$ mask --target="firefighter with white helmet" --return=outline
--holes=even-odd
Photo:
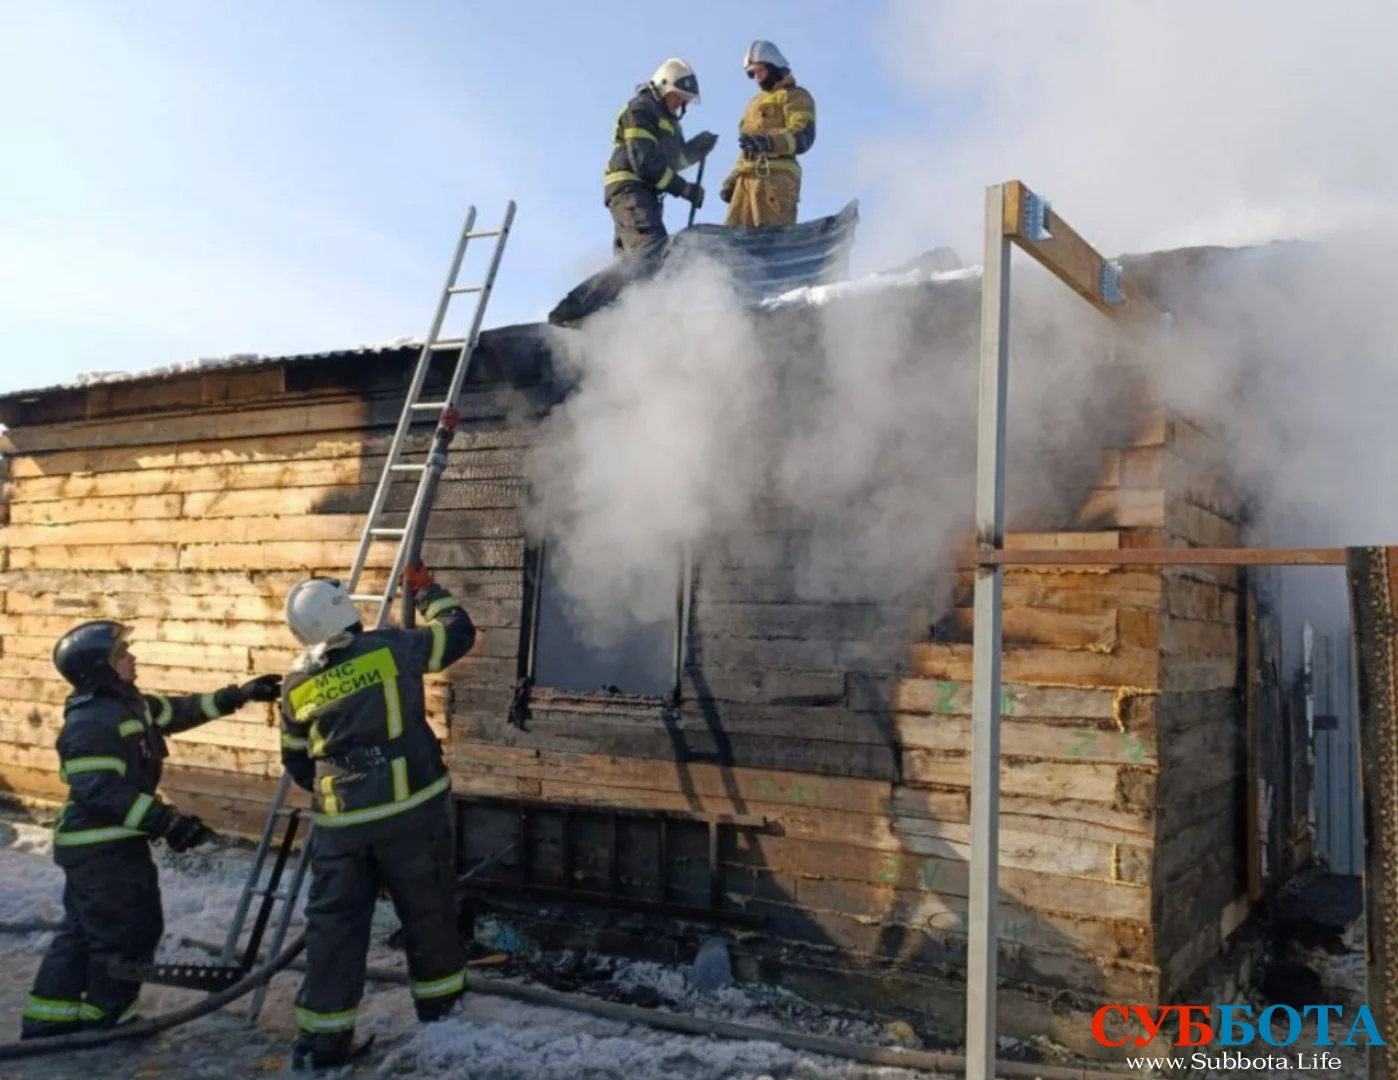
[[[440,744],[426,721],[423,675],[444,669],[469,653],[478,634],[466,610],[419,564],[402,575],[425,625],[414,629],[365,629],[348,590],[336,579],[312,578],[292,588],[284,609],[289,627],[306,650],[284,681],[282,695],[282,760],[295,782],[312,793],[316,835],[307,918],[307,972],[296,1000],[297,1038],[293,1046],[294,1067],[335,1068],[352,1058],[357,1007],[362,995],[371,923],[380,889],[386,887],[403,927],[412,997],[420,1021],[442,1019],[463,993],[467,953],[458,931],[448,772]]]
[[[739,160],[720,188],[720,198],[729,205],[724,224],[731,227],[788,225],[796,223],[802,173],[798,157],[808,151],[815,141],[815,103],[809,91],[797,85],[788,61],[774,43],[764,40],[753,41],[743,57],[744,72],[758,84],[759,92],[749,103],[739,127]]]
[[[686,142],[679,122],[689,105],[700,103],[699,83],[691,66],[683,59],[671,58],[661,64],[649,81],[638,86],[632,99],[619,113],[614,127],[612,151],[604,175],[604,202],[614,219],[614,253],[618,255],[641,255],[655,251],[667,236],[660,199],[665,193],[686,200],[697,208],[703,205],[704,189],[679,174],[704,159],[716,145],[717,136],[707,131]]]

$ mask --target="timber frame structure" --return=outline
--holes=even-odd
[[[999,836],[1003,572],[1006,566],[1149,567],[1186,566],[1345,566],[1348,571],[1355,638],[1365,833],[1364,869],[1368,999],[1380,1032],[1390,1032],[1398,1014],[1398,548],[1313,549],[1175,548],[1112,550],[1007,549],[1005,545],[1005,461],[1009,351],[1011,244],[1018,246],[1127,334],[1155,331],[1168,319],[1083,238],[1051,210],[1050,204],[1017,179],[987,187],[979,363],[972,705],[971,843],[966,1018],[967,1080],[995,1080],[997,1039],[996,1002]],[[1368,1046],[1368,1075],[1375,1080],[1398,1078],[1398,1045]],[[1249,887],[1255,898],[1260,885],[1256,866],[1249,866]],[[1252,797],[1248,815],[1258,813]]]

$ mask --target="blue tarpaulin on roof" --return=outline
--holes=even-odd
[[[742,301],[755,305],[763,300],[800,287],[825,284],[848,279],[849,256],[858,222],[858,202],[852,201],[836,214],[789,226],[746,228],[730,228],[715,224],[694,225],[670,237],[651,258],[618,260],[571,291],[550,313],[549,322],[559,326],[574,326],[615,301],[630,284],[651,278],[663,268],[673,267],[695,254],[718,261],[727,269]]]

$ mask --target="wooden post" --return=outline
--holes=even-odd
[[[1367,1001],[1378,1030],[1389,1045],[1368,1048],[1368,1074],[1371,1080],[1398,1080],[1398,973],[1398,639],[1398,548],[1355,548],[1348,551],[1347,562],[1355,646],[1354,650],[1359,709],[1359,744],[1364,830],[1364,874],[1367,974]]]
[[[1262,899],[1265,887],[1263,862],[1260,703],[1261,684],[1260,673],[1260,648],[1255,589],[1252,576],[1244,570],[1240,575],[1244,592],[1245,646],[1245,758],[1247,885],[1248,896],[1255,903]]]

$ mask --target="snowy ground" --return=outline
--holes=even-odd
[[[405,987],[369,984],[360,1011],[359,1032],[378,1036],[374,1054],[341,1075],[454,1077],[463,1080],[776,1080],[920,1080],[929,1074],[851,1064],[790,1051],[771,1043],[695,1038],[477,995],[469,996],[459,1017],[427,1027],[416,1024]],[[0,1080],[88,1080],[92,1077],[220,1080],[258,1076],[289,1076],[286,1051],[293,1033],[292,1001],[300,976],[289,972],[274,979],[257,1027],[246,1022],[246,1002],[144,1042],[16,1062],[0,1062]],[[695,993],[683,969],[586,959],[581,974],[592,992],[614,997],[648,997],[660,1006],[762,1026],[789,1026],[871,1042],[885,1042],[879,1026],[824,1012],[780,991],[729,988],[708,996]],[[216,856],[174,856],[159,848],[167,934],[159,958],[209,962],[205,952],[179,944],[183,937],[219,942],[228,924],[246,866],[246,854],[235,849]],[[59,921],[62,874],[50,861],[46,830],[0,823],[0,922]],[[51,935],[0,936],[0,1043],[17,1037],[22,1002]],[[148,985],[142,995],[142,1014],[153,1017],[198,999],[199,994]],[[370,965],[401,968],[402,956],[382,944],[396,923],[387,905],[381,905]]]

